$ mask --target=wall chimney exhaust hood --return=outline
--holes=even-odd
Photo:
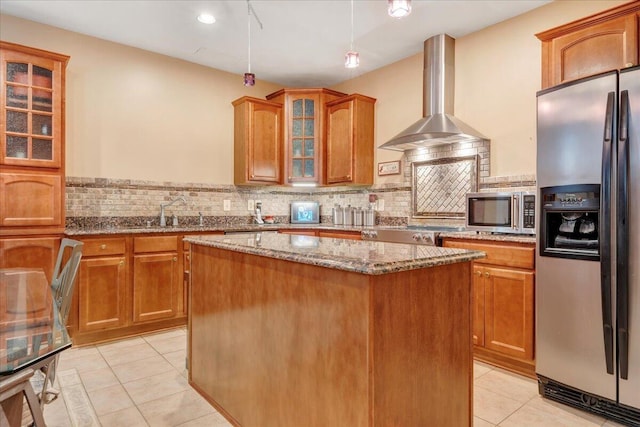
[[[378,148],[400,151],[405,151],[420,148],[459,142],[489,140],[485,136],[453,115],[454,100],[455,70],[455,39],[445,34],[440,34],[427,39],[424,43],[423,98],[423,118],[419,120]]]

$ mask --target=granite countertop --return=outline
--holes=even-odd
[[[536,235],[512,234],[500,233],[496,234],[487,232],[463,231],[459,232],[444,232],[440,234],[440,238],[451,238],[477,240],[520,243],[531,244],[536,244]]]
[[[485,256],[484,252],[431,246],[339,239],[263,232],[228,235],[186,236],[185,241],[190,243],[284,260],[371,275],[377,275],[475,260]]]
[[[353,231],[360,232],[367,229],[402,229],[406,227],[402,226],[376,226],[372,227],[356,226],[350,226],[327,224],[305,224],[301,225],[286,223],[276,223],[263,225],[253,224],[226,225],[204,226],[179,226],[175,227],[171,226],[162,227],[158,226],[144,227],[107,227],[85,228],[67,228],[64,233],[68,236],[79,236],[102,235],[106,234],[113,235],[123,234],[168,233],[221,232],[246,232],[275,231],[285,229],[306,229],[323,230],[346,231]]]

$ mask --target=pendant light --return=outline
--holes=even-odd
[[[351,0],[351,29],[350,46],[350,50],[346,53],[345,58],[345,68],[355,68],[359,66],[359,53],[353,50],[354,14],[354,0]]]
[[[411,0],[388,0],[388,14],[393,17],[397,18],[401,18],[406,16],[411,13]]]
[[[244,75],[244,86],[255,86],[255,74],[251,73],[251,15],[253,15],[261,29],[263,28],[262,24],[250,3],[250,0],[247,0],[248,16],[248,71]]]

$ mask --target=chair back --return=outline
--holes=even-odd
[[[71,239],[64,238],[61,243],[54,271],[51,285],[54,298],[60,313],[60,320],[63,326],[66,324],[72,300],[74,284],[82,255],[83,242]],[[68,258],[64,254],[69,251],[71,252]],[[62,267],[63,260],[66,258],[66,262]]]

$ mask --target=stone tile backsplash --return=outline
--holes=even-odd
[[[178,216],[181,225],[197,225],[201,212],[207,224],[241,224],[254,222],[248,207],[249,200],[262,202],[262,214],[274,216],[277,222],[288,222],[291,202],[295,200],[317,200],[320,204],[321,222],[331,222],[331,209],[335,204],[365,208],[369,206],[369,195],[374,194],[384,202],[384,211],[378,210],[376,223],[382,225],[402,225],[419,222],[411,219],[411,201],[412,162],[433,160],[448,157],[478,156],[479,191],[535,191],[535,175],[527,175],[504,177],[489,177],[489,141],[470,143],[460,143],[406,152],[402,159],[402,183],[383,184],[367,187],[336,187],[298,188],[281,186],[273,187],[243,187],[197,183],[179,183],[83,177],[66,177],[66,207],[68,227],[84,227],[93,224],[143,226],[149,221],[154,225],[159,224],[160,204],[165,204],[181,196],[186,199],[164,209],[168,223],[173,213]],[[225,199],[230,201],[230,210],[223,209]],[[432,192],[437,195],[437,187]]]

